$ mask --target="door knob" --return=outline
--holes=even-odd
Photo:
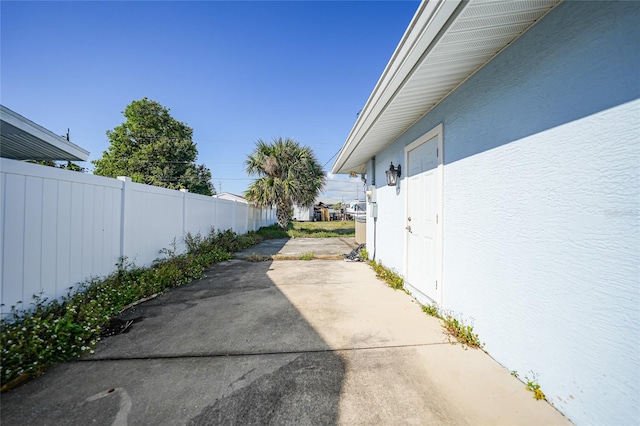
[[[408,221],[411,221],[413,219],[410,217],[408,217]]]
[[[411,226],[407,226],[405,229],[410,232],[411,232]]]

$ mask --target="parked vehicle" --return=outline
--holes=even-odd
[[[362,218],[366,217],[366,201],[356,201],[358,200],[346,203],[346,213],[349,219],[354,219],[358,217],[362,217]]]

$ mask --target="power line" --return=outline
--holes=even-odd
[[[324,169],[329,162],[338,155],[342,148],[340,148],[327,162],[323,165],[322,169]]]

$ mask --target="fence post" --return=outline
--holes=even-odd
[[[233,210],[232,216],[233,220],[232,225],[232,229],[235,233],[237,229],[237,201],[235,200],[233,200]]]
[[[184,237],[186,236],[187,230],[187,211],[188,213],[187,204],[187,199],[188,189],[182,189],[178,190],[183,194],[183,199],[182,220],[182,238],[184,242]]]
[[[121,197],[120,232],[120,261],[125,257],[125,234],[126,212],[126,208],[129,189],[128,183],[132,182],[132,179],[129,177],[123,176],[119,176],[116,178],[122,182]]]
[[[218,209],[219,199],[218,197],[214,197],[214,209],[211,228],[214,234],[217,229],[218,229],[217,223],[218,217]]]

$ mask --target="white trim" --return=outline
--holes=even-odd
[[[437,269],[435,274],[437,282],[436,303],[441,307],[443,300],[443,227],[444,219],[443,215],[444,191],[444,166],[443,162],[444,154],[443,138],[444,134],[444,124],[440,123],[436,127],[424,134],[404,148],[404,161],[406,173],[408,173],[408,158],[409,152],[430,140],[437,138],[437,158],[438,164],[436,173],[437,185],[439,189],[437,194],[438,200],[436,235],[435,239],[437,243],[436,253],[437,259],[436,261]],[[408,270],[408,236],[406,232],[404,234],[404,269],[406,275]],[[405,189],[405,215],[406,216],[409,206],[408,190]],[[410,286],[413,291],[419,293],[423,296],[429,298],[413,286]],[[405,173],[405,177],[408,183],[408,177]]]
[[[366,134],[384,111],[391,100],[396,96],[407,80],[413,73],[433,42],[438,36],[462,0],[447,0],[445,1],[422,1],[412,20],[374,89],[355,123],[332,168],[332,173],[346,173],[341,169],[364,138]]]
[[[556,7],[563,0],[510,0],[502,2],[447,0],[423,0],[404,35],[350,132],[331,170],[333,174],[365,173],[367,161],[390,145],[444,99]],[[485,33],[482,43],[477,43],[477,31]]]

